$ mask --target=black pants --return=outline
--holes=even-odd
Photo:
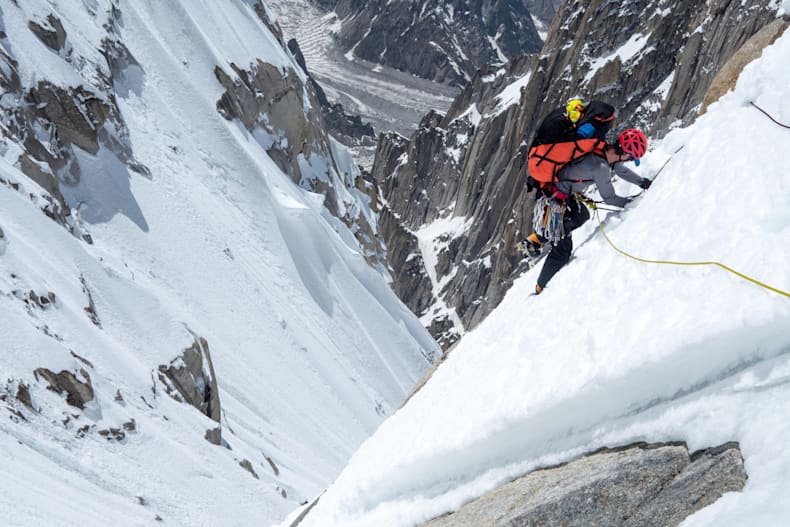
[[[590,217],[590,213],[586,206],[573,199],[568,199],[568,209],[565,213],[563,221],[565,233],[565,237],[558,242],[557,245],[553,246],[546,258],[538,279],[537,283],[541,288],[545,287],[551,279],[570,259],[573,248],[571,232],[585,223]]]

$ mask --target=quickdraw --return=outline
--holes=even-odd
[[[549,198],[541,194],[536,203],[533,212],[533,227],[535,232],[541,237],[555,246],[559,241],[565,237],[564,221],[564,215],[567,208],[564,202]]]

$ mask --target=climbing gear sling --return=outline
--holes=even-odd
[[[567,207],[565,203],[541,194],[536,203],[533,212],[533,229],[537,235],[554,245],[555,245],[565,236],[564,221],[564,215]]]

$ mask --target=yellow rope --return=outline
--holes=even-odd
[[[584,200],[594,210],[601,232],[606,240],[616,251],[625,256],[634,260],[646,263],[687,266],[693,266],[714,265],[719,267],[744,279],[757,285],[786,297],[790,297],[790,293],[771,286],[759,281],[733,269],[719,262],[711,261],[689,262],[685,262],[662,260],[654,260],[642,258],[632,255],[616,246],[610,239],[606,233],[599,215],[597,207],[592,201]]]

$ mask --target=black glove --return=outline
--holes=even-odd
[[[649,189],[652,183],[651,179],[643,178],[641,182],[639,184],[640,188],[644,189],[645,190]]]

